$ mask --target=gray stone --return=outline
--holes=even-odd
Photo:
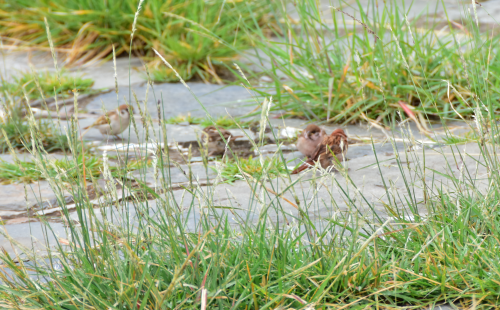
[[[22,224],[36,221],[36,219],[27,217],[19,217],[21,218],[16,218],[8,220],[5,223],[5,225],[9,225]]]
[[[362,158],[346,162],[348,178],[341,172],[325,173],[310,171],[287,178],[279,178],[259,183],[240,181],[231,184],[219,183],[212,178],[214,186],[198,186],[194,181],[194,187],[189,190],[180,189],[164,195],[161,199],[134,206],[132,221],[136,225],[143,220],[142,215],[147,214],[158,219],[165,210],[159,207],[173,208],[183,216],[187,227],[191,229],[197,228],[200,216],[206,216],[210,219],[220,220],[225,215],[235,228],[241,225],[257,225],[262,218],[270,219],[270,223],[290,223],[299,216],[298,207],[321,227],[327,219],[334,217],[338,218],[348,214],[361,216],[368,224],[379,218],[386,219],[394,216],[385,209],[388,203],[403,216],[410,220],[417,214],[423,218],[429,211],[424,206],[423,180],[444,190],[455,188],[454,182],[439,173],[445,173],[459,178],[463,170],[445,164],[454,162],[452,150],[456,147],[446,147],[440,149],[417,152],[399,153],[398,157],[402,163],[399,167],[395,155],[389,154],[368,155]],[[462,159],[470,174],[481,176],[486,173],[486,169],[475,165],[475,159],[479,159],[479,148],[474,144],[458,147],[462,155],[468,152],[469,156]],[[415,208],[412,212],[408,207],[407,201],[401,198],[407,193],[405,181],[412,185],[412,199]],[[482,177],[474,180],[475,190],[484,191],[488,185],[488,180]],[[427,172],[424,178],[415,172],[416,167],[422,166],[424,155]],[[172,173],[174,180],[181,182],[187,181],[186,177],[178,171]],[[146,174],[144,181],[150,184],[155,180]],[[122,217],[114,210],[108,210],[116,219]],[[203,165],[193,169],[203,175]],[[129,212],[133,211],[129,207],[123,206]],[[108,216],[100,212],[102,219]],[[404,173],[406,179],[401,178]]]
[[[278,145],[276,144],[268,144],[258,148],[260,149],[258,150],[254,150],[254,155],[259,155],[259,153],[264,154],[273,154],[277,152],[278,150]],[[297,148],[295,144],[292,144],[288,145],[280,145],[279,149],[283,152],[292,152],[297,151]]]
[[[441,174],[447,174],[463,180],[462,190],[486,192],[488,185],[487,170],[481,165],[477,165],[476,160],[482,161],[477,143],[431,149],[420,149],[416,151],[385,152],[358,157],[344,163],[348,169],[344,172],[334,172],[326,173],[312,169],[302,174],[268,180],[261,180],[257,184],[252,179],[237,181],[232,184],[220,183],[212,169],[207,172],[203,165],[192,165],[191,169],[192,175],[200,180],[191,183],[184,173],[178,168],[172,169],[170,176],[174,190],[161,194],[159,199],[140,202],[124,200],[117,209],[106,202],[96,209],[88,210],[81,210],[84,217],[91,217],[100,221],[106,221],[123,228],[131,228],[134,232],[139,224],[152,220],[170,221],[173,213],[182,220],[186,231],[198,231],[202,219],[211,221],[213,225],[219,221],[227,219],[234,229],[241,229],[242,225],[257,225],[264,221],[269,225],[283,224],[293,225],[302,214],[307,214],[320,232],[324,228],[330,219],[346,220],[354,216],[361,218],[360,227],[370,232],[375,228],[370,223],[393,218],[394,214],[387,211],[387,204],[408,220],[415,220],[415,216],[419,216],[422,222],[430,211],[425,208],[423,191],[424,183],[447,190],[452,190],[456,187],[452,180]],[[160,180],[155,178],[153,171],[149,170],[133,173],[133,177],[155,189],[160,192],[170,187]],[[25,242],[30,239],[30,231],[15,229],[16,236]],[[403,198],[407,193],[405,181],[412,186],[412,197],[407,200]],[[70,217],[77,222],[83,219],[74,211]],[[425,155],[426,175],[421,175],[424,159]],[[407,202],[412,200],[414,209],[410,210]],[[17,224],[6,227],[21,227],[28,224]],[[0,241],[0,246],[7,244],[8,240]],[[181,167],[187,174],[188,166]],[[467,166],[467,175],[463,172]],[[472,175],[474,179],[466,179]]]
[[[177,116],[181,114],[186,115],[189,113],[195,117],[206,117],[206,113],[196,99],[182,83],[167,83],[163,84],[155,84],[153,89],[149,90],[145,109],[144,100],[146,100],[146,86],[132,86],[132,90],[128,87],[119,87],[118,102],[116,92],[111,92],[94,97],[86,106],[87,110],[102,114],[103,110],[108,111],[115,109],[121,104],[130,103],[138,110],[134,97],[129,95],[133,89],[140,103],[141,109],[149,114],[155,119],[159,119],[158,108],[161,109],[161,118],[166,119]],[[244,88],[239,86],[224,86],[201,83],[190,83],[187,84],[195,95],[205,107],[213,118],[229,115],[238,116],[243,115],[253,110],[256,104],[251,97],[250,93]],[[162,101],[159,108],[157,103],[159,99]]]
[[[30,71],[30,64],[38,71],[46,71],[55,72],[54,63],[50,52],[13,52],[5,53],[1,51],[3,57],[2,64],[5,64],[5,70],[2,70],[2,74],[7,73],[4,77],[7,81],[11,81],[13,76],[26,71]],[[91,78],[94,80],[93,89],[114,89],[115,85],[113,61],[102,62],[87,63],[82,66],[66,67],[68,74],[76,77]],[[119,86],[128,86],[130,81],[132,85],[146,82],[142,61],[138,58],[132,57],[130,64],[132,69],[129,71],[129,62],[128,58],[117,58],[117,81]],[[58,61],[60,69],[64,59],[60,58]]]
[[[0,201],[0,211],[22,211],[26,212],[28,208],[32,207],[36,204],[42,203],[46,201],[56,201],[56,195],[50,185],[47,181],[40,181],[36,183],[26,184],[18,184],[0,185],[0,197],[3,197]]]
[[[25,152],[23,153],[16,153],[16,156],[18,160],[26,162],[32,162],[34,157],[30,154],[32,153]],[[43,155],[44,160],[57,160],[68,159],[68,155],[58,154],[49,154],[47,155]],[[9,153],[3,153],[5,154],[0,154],[0,162],[3,161],[10,163],[14,163],[15,159],[13,155]]]
[[[67,234],[63,224],[59,223],[49,223],[50,227],[46,227],[44,223],[40,222],[30,222],[28,223],[20,223],[13,225],[5,225],[0,228],[0,249],[4,249],[11,255],[16,253],[24,257],[27,255],[29,256],[34,254],[41,255],[45,254],[48,246],[56,245],[58,238],[66,238]]]
[[[170,170],[166,169],[158,171],[158,175],[155,177],[154,169],[149,168],[145,171],[136,171],[131,174],[131,177],[140,182],[142,182],[152,187],[159,186],[167,186],[164,184],[171,184],[188,183],[192,182],[195,184],[206,184],[217,175],[212,169],[208,168],[201,164],[193,164],[189,165],[181,165],[178,167],[170,167]]]
[[[17,217],[26,213],[25,211],[0,211],[0,220],[8,219],[10,218]]]

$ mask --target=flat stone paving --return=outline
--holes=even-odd
[[[412,216],[403,197],[406,193],[405,181],[414,185],[413,200],[416,206],[421,206],[424,198],[422,181],[424,177],[419,173],[423,166],[423,157],[425,156],[426,182],[435,186],[428,191],[435,194],[435,188],[454,188],[453,182],[438,173],[446,173],[460,178],[466,167],[467,175],[471,175],[476,189],[480,191],[486,189],[488,182],[486,170],[483,166],[477,164],[475,159],[481,160],[479,147],[475,143],[453,146],[408,150],[407,145],[399,152],[384,152],[353,158],[345,163],[350,181],[345,178],[345,174],[339,172],[327,173],[322,175],[314,170],[287,178],[272,179],[257,185],[252,181],[237,181],[232,184],[218,183],[215,172],[206,168],[200,164],[193,164],[190,170],[186,165],[171,170],[169,183],[162,180],[162,172],[156,180],[152,170],[135,173],[131,177],[144,182],[152,188],[165,188],[167,184],[172,184],[173,192],[162,194],[161,199],[148,201],[148,212],[161,211],[159,206],[168,206],[175,200],[181,210],[188,211],[193,206],[186,218],[186,227],[194,230],[196,225],[196,217],[205,212],[208,204],[235,208],[236,213],[254,223],[262,216],[262,210],[268,210],[268,219],[273,222],[286,220],[280,216],[288,216],[292,219],[298,215],[294,196],[297,195],[302,209],[319,222],[336,214],[355,211],[369,222],[373,222],[376,216],[385,217],[389,216],[383,204],[388,201],[387,194],[396,199],[396,208],[404,216]],[[145,204],[128,202],[123,204],[122,211],[112,208],[101,208],[107,212],[112,212],[115,220],[121,218],[125,211],[137,224],[141,220],[140,215],[134,215],[138,207]],[[38,222],[4,226],[8,231],[20,237],[19,241],[27,247],[26,241],[30,240],[30,232],[26,227],[32,224],[39,226]],[[230,222],[237,228],[239,221],[231,216],[226,209],[213,209],[214,214],[228,214]],[[12,252],[12,247],[7,239],[0,237],[0,246]],[[191,169],[192,174],[191,181],[195,186],[193,192],[182,189],[182,186],[190,187],[189,175]],[[356,198],[356,204],[347,200],[345,192]],[[421,215],[427,214],[428,210],[418,207]],[[397,164],[396,153],[400,159],[401,167]],[[94,209],[95,214],[101,214],[101,209]],[[17,206],[13,210],[22,210],[23,206]],[[285,210],[281,215],[275,210]],[[217,186],[206,186],[208,182]],[[382,182],[382,174],[386,182]],[[162,217],[161,213],[155,216]]]
[[[11,81],[14,76],[24,72],[30,72],[30,66],[32,66],[38,71],[48,71],[55,72],[54,62],[50,53],[37,51],[29,52],[23,52],[0,50],[0,63],[5,67],[0,70],[2,74],[7,81]],[[109,90],[115,88],[114,70],[114,66],[112,61],[103,62],[100,61],[76,67],[65,67],[68,74],[77,77],[90,78],[94,80],[93,90]],[[133,57],[130,62],[130,67],[128,58],[117,58],[116,73],[117,71],[117,82],[119,86],[124,86],[142,84],[146,82],[146,76],[143,72],[143,63],[139,58]],[[58,60],[59,68],[63,68],[63,57]],[[129,67],[131,68],[129,75]]]
[[[243,115],[255,109],[256,103],[251,97],[251,93],[243,87],[239,86],[225,86],[201,83],[194,83],[188,82],[187,84],[194,94],[210,113],[211,116],[215,118],[229,114],[236,115]],[[186,115],[189,113],[194,117],[206,117],[206,113],[196,99],[191,93],[190,90],[180,83],[165,83],[163,84],[155,84],[149,91],[146,104],[149,115],[154,119],[159,119],[157,101],[161,100],[161,118],[166,119],[180,115]],[[102,113],[103,110],[108,111],[115,109],[120,105],[131,102],[135,109],[136,113],[138,113],[137,103],[131,91],[135,92],[140,103],[142,110],[144,110],[144,101],[146,97],[147,87],[138,85],[131,87],[120,87],[117,101],[117,96],[115,92],[110,92],[94,97],[86,106],[87,111]]]

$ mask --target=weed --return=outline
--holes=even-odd
[[[235,129],[240,127],[245,128],[249,127],[253,122],[249,121],[242,121],[238,118],[231,118],[226,116],[223,116],[213,119],[216,125],[226,129]],[[201,125],[204,127],[213,125],[212,121],[210,119],[206,118],[201,121]]]
[[[216,68],[232,58],[238,51],[251,46],[251,33],[238,30],[245,24],[254,29],[258,24],[266,25],[265,14],[268,10],[266,4],[258,0],[244,1],[235,1],[217,0],[213,1],[195,0],[174,0],[170,1],[152,0],[144,2],[136,23],[131,52],[147,60],[155,80],[170,81],[174,80],[171,73],[159,68],[159,64],[154,58],[151,48],[155,48],[163,53],[175,68],[179,68],[183,78],[188,79],[195,76],[204,79],[219,79]],[[51,29],[54,45],[59,53],[65,53],[67,63],[78,64],[111,56],[113,43],[116,47],[116,55],[120,56],[128,51],[134,19],[138,1],[134,0],[84,1],[73,0],[67,1],[59,0],[48,3],[43,0],[30,1],[26,0],[0,2],[0,29],[4,42],[13,45],[45,48],[49,45],[44,23],[46,17]]]
[[[263,32],[256,42],[262,55],[259,59],[269,58],[270,69],[262,68],[268,76],[274,79],[272,94],[261,89],[254,89],[264,95],[273,95],[276,110],[285,109],[289,117],[297,117],[322,121],[346,123],[371,120],[383,121],[387,124],[393,124],[401,110],[398,101],[403,100],[413,106],[416,114],[435,120],[459,117],[456,112],[465,117],[473,116],[475,107],[473,94],[488,92],[486,106],[497,111],[500,94],[495,90],[500,84],[500,70],[499,37],[478,33],[471,37],[466,30],[437,30],[443,25],[429,23],[427,29],[421,29],[417,19],[408,22],[403,10],[396,6],[374,6],[369,18],[366,12],[357,12],[358,20],[366,26],[364,32],[348,24],[352,19],[343,13],[332,11],[334,30],[330,31],[331,26],[322,16],[314,0],[299,1],[295,7],[301,23],[294,22],[280,4],[276,6],[277,19],[282,21],[272,41]],[[479,63],[483,64],[487,58],[489,88],[483,83],[474,83],[466,68],[475,68]],[[471,49],[462,47],[474,44],[474,40],[481,40],[481,47]],[[358,1],[356,7],[363,8],[362,4]]]
[[[33,130],[31,126],[20,118],[15,115],[4,120],[0,120],[0,153],[6,153],[9,149],[9,144],[6,142],[9,141],[13,148],[17,150],[24,150],[28,149],[32,150],[34,146],[43,147],[47,152],[66,151],[70,150],[67,136],[60,134],[53,124],[41,120],[36,123],[37,127]]]
[[[272,178],[275,178],[282,174],[286,174],[286,166],[277,158],[265,158],[262,164],[259,158],[254,159],[251,155],[249,158],[245,159],[241,158],[237,160],[232,160],[226,159],[226,161],[219,163],[222,165],[221,176],[225,182],[231,183],[238,180],[244,179],[243,173],[250,175],[253,178],[259,180],[265,176]],[[210,167],[215,171],[217,171],[215,167]]]
[[[205,127],[213,125],[212,120],[206,118],[192,117],[189,113],[187,116],[183,115],[179,115],[166,120],[166,124],[175,124],[188,123],[191,125],[200,125],[203,127]],[[240,121],[239,118],[232,118],[225,116],[221,116],[217,118],[213,118],[213,120],[217,126],[221,127],[225,129],[236,129],[240,126],[243,128],[247,128],[255,122],[249,121]]]
[[[80,153],[75,159],[70,159],[54,160],[53,164],[47,166],[47,170],[45,174],[35,162],[21,161],[15,163],[11,163],[4,161],[0,161],[0,183],[7,184],[19,182],[30,183],[49,178],[59,179],[65,182],[76,182],[83,174],[83,168],[85,164],[85,175],[88,180],[100,177],[103,170],[103,163],[101,159],[86,154],[85,161]],[[148,162],[137,160],[129,160],[126,167],[112,165],[108,167],[113,177],[121,179],[130,171],[141,169],[144,164],[148,165]]]
[[[73,96],[72,90],[77,89],[79,93],[84,94],[91,92],[91,88],[94,83],[93,79],[86,79],[79,77],[74,77],[70,76],[63,71],[60,75],[60,84],[56,73],[47,71],[38,73],[36,77],[30,72],[24,72],[19,76],[15,76],[12,82],[8,82],[4,81],[1,86],[0,90],[4,91],[15,97],[24,98],[24,92],[26,92],[28,98],[33,100],[41,98],[40,92],[35,82],[35,78],[37,78],[39,82],[42,93],[43,91],[44,98],[53,98],[57,95],[59,99],[64,99]]]
[[[202,118],[194,117],[191,116],[191,114],[186,115],[188,116],[183,115],[179,115],[168,119],[166,121],[167,124],[177,124],[186,123],[186,122],[191,125],[194,124],[198,124],[202,123]]]

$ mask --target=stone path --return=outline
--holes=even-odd
[[[226,116],[228,112],[233,115],[242,115],[255,109],[256,102],[251,97],[251,92],[240,86],[225,86],[201,83],[187,83],[191,90],[206,108],[212,117]],[[146,109],[153,119],[158,119],[158,100],[161,100],[161,118],[166,119],[180,115],[186,115],[189,113],[194,117],[206,117],[206,113],[187,88],[182,83],[167,83],[163,84],[155,84],[154,87],[149,89],[146,105]],[[86,106],[87,111],[102,113],[103,110],[108,111],[115,109],[120,105],[131,102],[138,114],[137,104],[132,93],[134,91],[140,101],[141,108],[144,112],[144,101],[146,97],[147,87],[138,85],[131,87],[120,87],[117,101],[117,96],[115,92],[110,92],[93,98]]]
[[[269,210],[269,220],[273,222],[286,220],[282,216],[289,217],[288,221],[299,215],[294,204],[294,195],[298,195],[302,210],[318,222],[335,214],[355,211],[366,218],[367,222],[372,222],[376,216],[387,217],[388,213],[383,203],[388,201],[387,193],[396,198],[397,204],[395,208],[405,216],[411,216],[405,208],[406,203],[397,196],[406,194],[405,180],[414,184],[413,200],[419,206],[423,199],[422,182],[423,176],[415,171],[420,171],[423,161],[423,150],[408,151],[409,147],[400,145],[399,152],[391,151],[382,146],[376,157],[372,154],[351,158],[351,150],[355,155],[357,146],[353,145],[350,149],[348,157],[352,159],[345,163],[350,181],[343,174],[338,172],[321,175],[312,171],[296,176],[269,180],[252,190],[253,182],[238,181],[233,184],[218,183],[215,172],[208,170],[201,164],[192,164],[191,169],[195,195],[181,187],[190,187],[188,166],[184,165],[179,168],[172,168],[170,182],[161,181],[161,176],[155,181],[153,171],[133,173],[132,177],[146,184],[153,189],[163,189],[172,187],[173,191],[162,195],[160,199],[147,202],[147,210],[152,217],[162,217],[161,213],[155,215],[150,213],[163,210],[160,206],[172,205],[173,201],[184,211],[192,209],[186,219],[186,227],[195,230],[196,218],[206,211],[207,201],[212,201],[212,205],[234,207],[237,214],[254,224],[262,215],[262,210]],[[476,165],[475,159],[480,158],[480,151],[476,143],[449,147],[425,148],[426,183],[445,188],[454,186],[449,179],[442,176],[439,172],[455,175],[458,179],[466,166],[470,175],[474,176],[476,189],[484,190],[488,184],[484,167]],[[124,212],[132,216],[136,224],[140,221],[140,216],[135,213],[146,203],[134,202],[125,202],[121,210],[106,207],[94,210],[98,218],[104,218],[103,212],[112,212],[115,220],[122,218]],[[7,230],[19,237],[21,242],[29,241],[30,231],[27,227],[40,223],[23,223],[14,225],[6,225]],[[13,251],[7,239],[0,237],[0,246]],[[346,198],[345,193],[356,197],[356,203],[349,202]],[[229,214],[227,210],[209,210],[215,214]],[[230,216],[231,223],[237,227],[240,222]],[[391,184],[387,191],[380,175],[385,177],[386,185]],[[397,164],[395,153],[400,157],[401,168]],[[44,213],[50,210],[51,206],[45,205]],[[420,214],[426,214],[427,210],[419,209]],[[12,209],[22,210],[24,205]],[[75,212],[71,218],[78,220]],[[377,159],[380,164],[380,168],[376,165]],[[205,186],[210,183],[218,186]]]
[[[0,50],[0,62],[3,68],[0,71],[6,80],[10,81],[14,75],[17,75],[22,72],[29,72],[32,65],[38,71],[46,71],[55,72],[54,63],[50,53],[44,52],[18,52],[6,50]],[[103,61],[76,67],[65,67],[69,74],[76,77],[91,78],[95,81],[93,87],[96,90],[109,90],[115,88],[114,69],[112,61],[102,62]],[[142,84],[146,82],[142,61],[138,58],[132,57],[130,75],[129,74],[129,59],[121,57],[117,59],[117,81],[119,86],[124,86],[133,85]],[[58,62],[60,69],[64,66],[61,58]]]

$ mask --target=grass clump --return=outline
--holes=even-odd
[[[186,115],[181,115],[175,116],[170,118],[165,121],[168,124],[177,124],[186,123],[186,122],[191,125],[195,125],[203,123],[202,122],[202,118],[196,117],[192,117],[191,114]]]
[[[213,120],[216,126],[219,126],[226,129],[236,129],[241,127],[244,128],[248,127],[253,122],[249,121],[242,121],[241,122],[239,118],[233,118],[227,116],[223,116],[213,119]],[[205,127],[213,125],[212,120],[208,119],[210,118],[206,118],[202,120],[200,124],[204,127]]]
[[[480,33],[470,25],[472,30],[456,29],[449,22],[447,27],[441,23],[429,23],[422,28],[419,19],[407,20],[403,9],[395,5],[374,6],[369,15],[361,10],[356,13],[356,23],[351,17],[332,9],[331,16],[334,26],[333,30],[320,12],[314,0],[299,1],[294,7],[299,15],[300,22],[293,21],[281,5],[276,6],[280,30],[273,33],[279,38],[270,40],[263,34],[257,44],[259,51],[268,57],[271,69],[264,69],[266,74],[274,80],[273,86],[274,109],[287,111],[288,116],[323,121],[346,123],[371,120],[383,121],[387,124],[394,123],[401,108],[398,104],[399,100],[406,102],[421,121],[428,117],[432,120],[459,118],[457,112],[464,117],[472,117],[475,108],[474,94],[488,92],[488,101],[483,103],[497,113],[500,95],[496,90],[500,85],[500,45],[499,37]],[[487,68],[487,84],[472,81],[473,77],[467,68],[475,68],[479,63]],[[476,41],[480,41],[481,46],[473,49],[466,48]],[[364,4],[358,3],[356,8],[362,8]],[[466,17],[462,23],[469,23]]]
[[[282,197],[291,195],[291,184],[285,183],[282,192],[268,197],[269,189],[286,180],[264,184],[250,182],[251,192],[256,194],[245,213],[240,205],[220,206],[213,202],[214,196],[204,197],[206,188],[194,186],[180,196],[163,195],[153,203],[134,201],[122,202],[124,208],[133,209],[139,215],[132,230],[128,212],[119,213],[112,202],[97,217],[91,210],[84,212],[85,198],[79,200],[78,220],[81,230],[76,230],[76,224],[67,221],[73,230],[69,240],[60,239],[60,246],[44,261],[34,263],[15,260],[4,253],[0,254],[4,265],[15,273],[16,278],[0,272],[0,305],[7,308],[14,307],[22,298],[24,307],[57,304],[61,307],[125,308],[130,309],[194,308],[245,309],[322,307],[326,309],[407,308],[423,308],[445,302],[454,302],[458,305],[485,309],[497,307],[500,277],[497,250],[500,245],[497,210],[500,189],[497,174],[485,182],[489,192],[483,196],[474,188],[477,181],[465,174],[454,186],[463,190],[451,192],[433,188],[425,202],[416,201],[414,196],[398,197],[396,192],[385,201],[394,219],[357,217],[367,207],[375,214],[374,205],[361,193],[349,194],[353,184],[340,184],[332,177],[314,180],[309,189],[317,193],[316,187],[329,192],[336,183],[352,210],[336,211],[335,191],[317,197],[308,195],[306,190],[301,193],[304,197],[296,212],[288,211],[281,202],[291,204]],[[421,155],[407,154],[395,160],[402,170],[408,161]],[[208,203],[198,215],[194,200],[202,197]],[[411,172],[413,167],[405,171],[409,182],[419,177],[419,171]],[[330,208],[331,212],[319,218],[313,215],[318,208]],[[186,228],[188,220],[195,212],[197,216],[195,227]],[[423,202],[430,212],[424,216],[418,210]],[[397,209],[399,199],[406,201],[407,207]],[[41,283],[39,277],[51,279]]]
[[[255,123],[254,121],[242,121],[238,118],[233,118],[226,116],[222,116],[215,118],[213,118],[213,123],[212,120],[208,118],[193,117],[189,114],[187,115],[180,115],[170,118],[165,121],[168,124],[178,124],[187,123],[190,125],[200,125],[203,127],[212,126],[214,121],[217,126],[227,129],[247,128]]]
[[[0,120],[0,153],[4,153],[9,151],[9,143],[14,150],[24,151],[27,149],[31,150],[35,147],[42,147],[46,152],[66,151],[70,151],[68,136],[60,134],[60,131],[55,128],[54,125],[48,122],[40,121],[36,122],[34,126],[24,121],[16,115],[12,115]]]
[[[253,25],[249,29],[265,24],[265,14],[268,10],[265,3],[257,0],[243,1],[216,0],[212,1],[196,0],[174,0],[170,1],[152,0],[143,2],[141,11],[135,26],[136,30],[131,46],[133,54],[144,58],[149,62],[151,71],[159,70],[154,75],[155,79],[166,81],[175,80],[174,75],[168,70],[160,69],[160,64],[154,60],[152,48],[157,49],[182,75],[185,80],[196,76],[203,79],[218,79],[218,69],[234,56],[238,50],[245,49],[252,44],[250,32],[239,31],[243,24]],[[26,0],[0,2],[0,32],[7,44],[20,46],[48,48],[47,36],[43,18],[47,18],[52,34],[54,45],[59,52],[66,54],[66,62],[77,65],[86,62],[111,56],[113,43],[116,48],[116,56],[128,53],[131,39],[131,32],[138,4],[136,0],[83,1],[75,0],[66,1]]]
[[[261,162],[260,158],[253,158],[251,155],[248,159],[241,158],[237,160],[226,160],[226,162],[220,163],[222,165],[221,174],[222,180],[229,183],[246,178],[241,174],[245,174],[250,176],[254,179],[260,180],[262,177],[266,176],[270,178],[275,178],[288,172],[284,163],[277,158],[266,158]],[[215,171],[218,171],[213,167],[211,168]]]
[[[68,159],[54,160],[52,164],[47,164],[47,169],[44,173],[40,168],[38,163],[26,161],[20,161],[15,163],[11,163],[4,161],[0,161],[0,183],[7,184],[20,182],[25,183],[30,183],[51,178],[62,180],[64,182],[74,182],[78,180],[84,175],[83,170],[84,166],[86,179],[91,180],[94,178],[99,178],[102,174],[104,168],[102,159],[89,155],[83,156],[81,154],[72,159]],[[129,160],[126,167],[113,165],[107,166],[113,178],[122,179],[129,171],[140,169],[144,165],[149,163],[137,160]]]
[[[90,93],[94,82],[92,79],[85,79],[81,77],[74,77],[70,76],[63,71],[60,75],[60,82],[58,79],[58,75],[54,72],[47,71],[34,74],[30,72],[26,72],[14,77],[12,82],[3,81],[0,90],[9,93],[11,96],[24,98],[25,93],[30,100],[41,99],[40,90],[45,98],[53,98],[57,95],[58,99],[65,99],[73,96],[72,90],[77,90],[82,94]],[[40,88],[39,90],[35,80],[38,80]]]

